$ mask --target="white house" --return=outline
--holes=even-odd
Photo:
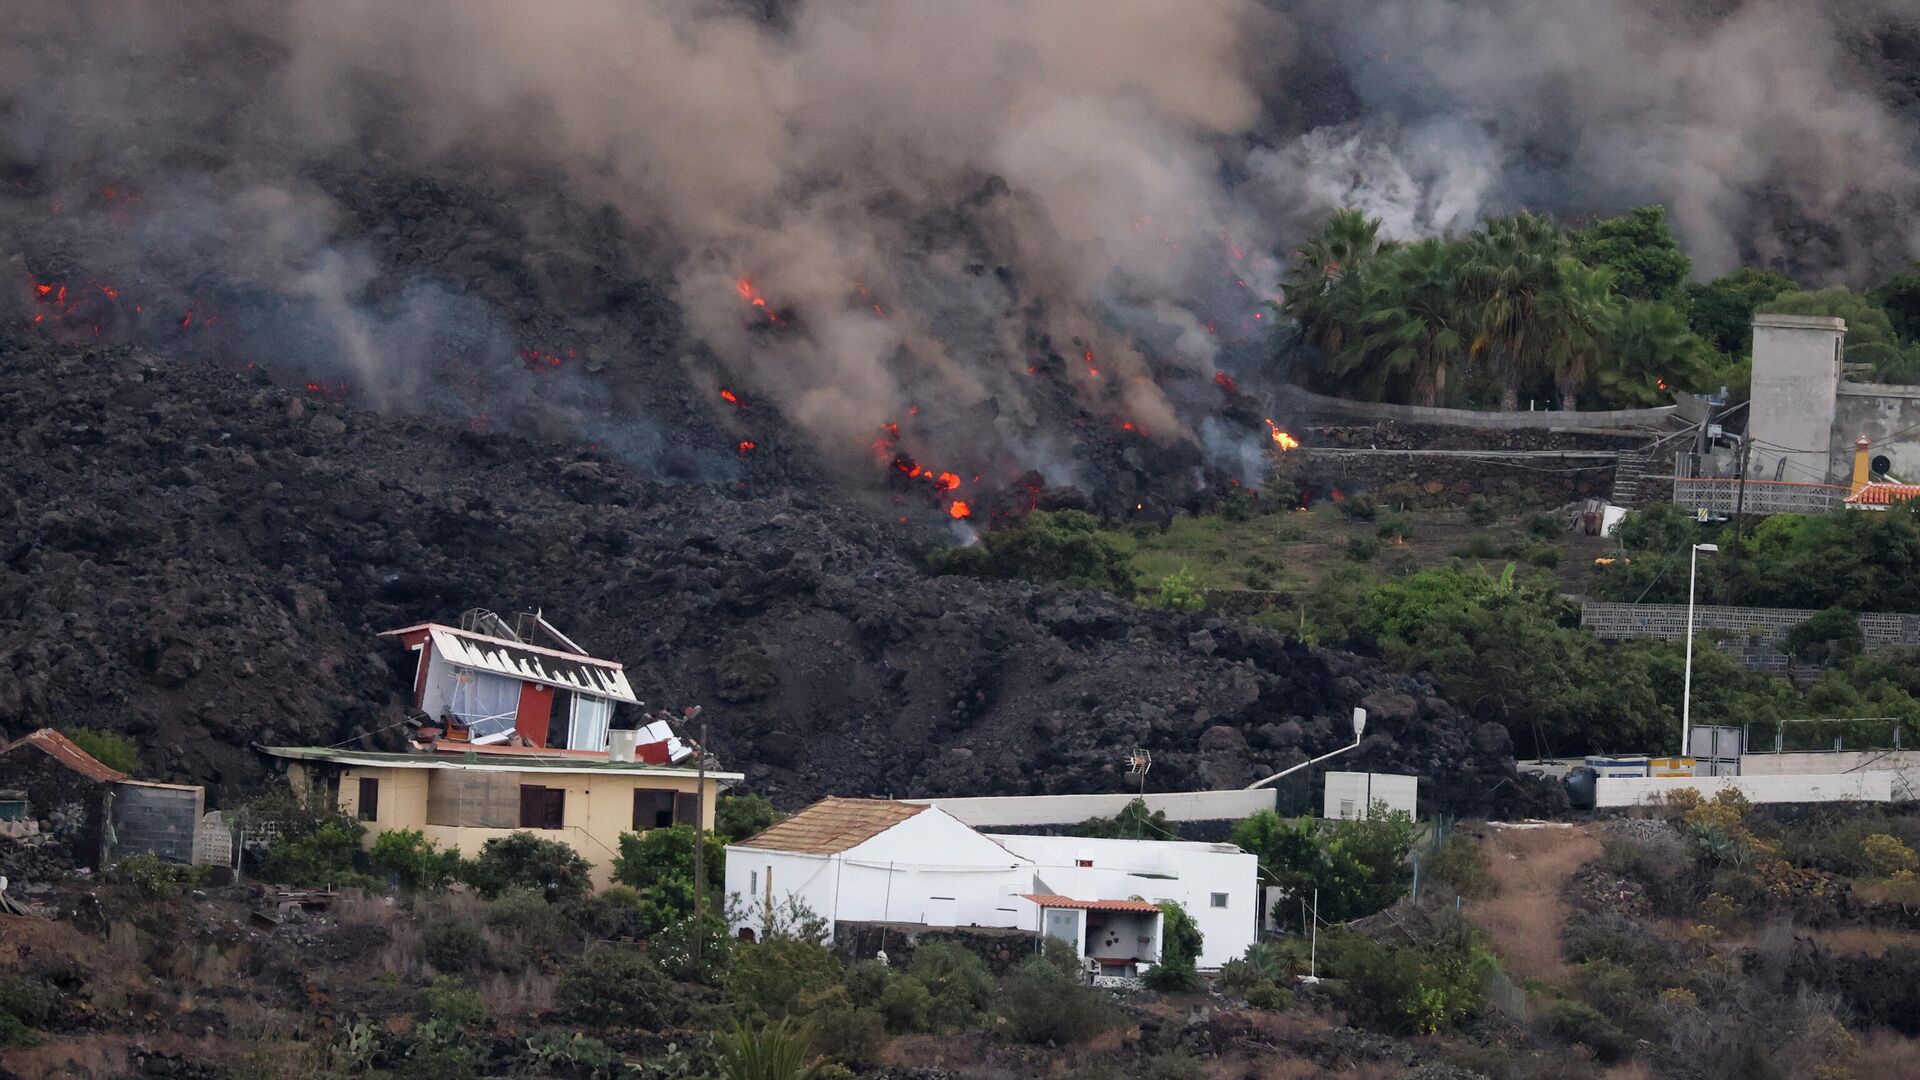
[[[1001,927],[1048,933],[1076,943],[1081,954],[1113,967],[1158,962],[1162,921],[1152,902],[1177,900],[1196,920],[1206,938],[1199,964],[1211,968],[1242,954],[1257,931],[1256,858],[1231,845],[981,834],[936,807],[881,800],[827,798],[762,833],[727,847],[726,892],[738,901],[733,929],[745,936],[764,934],[796,902],[830,923],[879,921],[935,926]]]

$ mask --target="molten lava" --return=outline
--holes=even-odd
[[[1287,432],[1277,427],[1269,417],[1265,422],[1269,428],[1271,440],[1280,451],[1290,451],[1301,446],[1300,441]]]
[[[948,506],[948,514],[955,519],[964,519],[971,516],[971,509],[966,501],[955,500]]]
[[[723,400],[736,407],[744,407],[738,396],[731,390],[723,387],[718,391]]]
[[[776,325],[781,321],[764,296],[747,278],[742,277],[736,280],[736,289],[742,299],[765,314],[769,324]]]
[[[1239,393],[1236,381],[1224,371],[1216,371],[1213,380],[1218,385],[1229,395],[1235,395]]]
[[[751,451],[757,449],[757,443],[750,440],[743,440],[738,443],[738,450],[740,454],[744,455]]]

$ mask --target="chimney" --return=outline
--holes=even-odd
[[[616,763],[634,763],[639,732],[634,730],[616,730],[608,731],[609,740],[608,761]]]
[[[1867,437],[1863,435],[1856,439],[1849,497],[1856,497],[1869,485],[1871,475],[1869,454],[1871,443]]]

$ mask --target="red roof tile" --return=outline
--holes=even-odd
[[[1084,900],[1049,894],[1022,894],[1024,898],[1034,902],[1042,907],[1080,909],[1092,911],[1151,913],[1160,911],[1154,904],[1141,900]]]
[[[1895,502],[1920,498],[1920,485],[1885,483],[1873,483],[1867,485],[1847,499],[1848,503],[1859,505],[1890,505]]]
[[[9,743],[1,750],[0,754],[9,753],[23,745],[31,745],[73,771],[94,780],[104,782],[128,779],[128,775],[105,766],[60,732],[50,728],[42,728]]]

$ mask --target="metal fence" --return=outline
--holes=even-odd
[[[1843,508],[1848,488],[1837,485],[1785,481],[1747,480],[1744,484],[1737,478],[1675,476],[1673,501],[1685,509],[1723,515],[1814,514],[1832,512]]]

